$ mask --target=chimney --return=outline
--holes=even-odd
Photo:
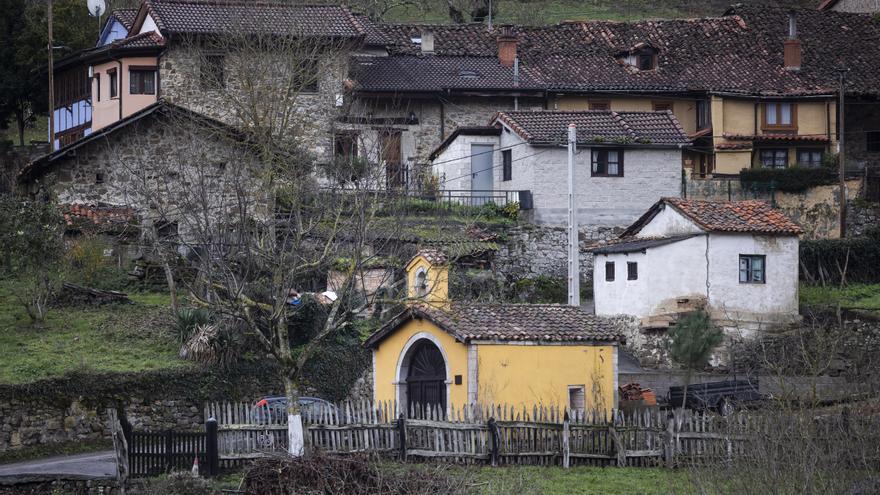
[[[800,70],[801,64],[802,49],[801,42],[798,38],[797,33],[797,21],[795,11],[789,12],[789,33],[788,38],[784,42],[784,65],[785,69],[795,71]]]
[[[421,54],[434,54],[434,33],[429,31],[425,31],[421,33]]]
[[[503,28],[497,39],[498,53],[499,60],[502,66],[509,67],[513,67],[515,61],[517,57],[517,37],[511,33],[509,28]]]

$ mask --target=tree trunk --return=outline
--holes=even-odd
[[[25,121],[24,112],[15,111],[15,116],[18,128],[19,145],[24,147]],[[54,150],[50,146],[50,151]]]
[[[174,278],[174,275],[169,263],[165,259],[164,253],[162,256],[162,263],[165,274],[171,300],[171,306],[173,315],[177,316],[179,313],[179,303],[177,293],[176,282]]]
[[[683,393],[681,407],[683,410],[686,407],[687,391],[691,378],[692,370],[688,367],[685,377],[683,388]]]
[[[294,457],[301,457],[304,453],[304,434],[300,408],[298,403],[299,395],[298,389],[293,379],[286,373],[284,379],[285,391],[285,395],[287,399],[288,427],[289,454]]]

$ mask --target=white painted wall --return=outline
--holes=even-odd
[[[705,297],[707,292],[706,285],[707,271],[705,257],[706,235],[694,237],[674,243],[648,249],[645,253],[598,254],[595,258],[593,279],[596,314],[601,316],[630,315],[641,318],[674,311],[677,299],[687,297]],[[627,280],[627,262],[638,262],[638,280]],[[616,274],[614,282],[605,281],[605,262],[614,262]]]
[[[147,14],[145,18],[141,28],[138,34],[154,31],[158,34],[161,34],[154,20],[150,14]]]
[[[653,219],[636,234],[636,237],[647,237],[666,236],[695,233],[702,233],[704,230],[691,220],[683,215],[674,208],[665,205],[660,205],[663,209],[656,214]]]
[[[762,236],[749,234],[712,233],[649,249],[645,253],[597,255],[594,264],[594,291],[596,314],[602,316],[624,314],[642,318],[675,312],[677,299],[708,296],[708,308],[714,319],[748,323],[747,328],[755,328],[755,324],[788,322],[798,318],[798,238],[794,236]],[[739,257],[740,255],[756,254],[766,256],[766,284],[739,283]],[[639,278],[634,281],[627,280],[626,264],[629,260],[639,262]],[[614,282],[605,282],[605,261],[615,261],[616,275]]]
[[[434,160],[433,173],[445,182],[442,187],[446,189],[470,189],[470,144],[497,142],[500,148],[494,155],[494,189],[507,191],[532,190],[534,206],[534,221],[541,224],[564,225],[567,220],[567,151],[565,147],[535,147],[527,144],[516,134],[505,127],[499,138],[492,136],[459,136]],[[624,177],[591,177],[591,149],[581,148],[576,156],[576,174],[579,220],[581,224],[603,226],[628,226],[662,197],[680,197],[681,149],[624,149]],[[512,154],[512,181],[502,181],[501,149],[510,149]]]

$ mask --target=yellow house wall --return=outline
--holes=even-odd
[[[478,401],[483,404],[504,404],[529,408],[539,404],[563,407],[568,406],[568,385],[584,385],[587,409],[598,408],[610,409],[614,403],[615,382],[614,369],[614,346],[546,345],[541,346],[531,345],[481,344],[477,346],[478,375]]]
[[[453,381],[449,386],[448,404],[458,408],[467,404],[467,346],[457,341],[447,333],[426,320],[413,320],[406,323],[395,332],[381,341],[373,351],[374,375],[374,401],[393,401],[397,400],[395,384],[398,363],[404,348],[413,336],[422,332],[432,335],[440,345],[441,350],[446,358],[448,379]],[[462,385],[454,385],[454,379],[454,375],[462,375]]]
[[[719,174],[739,174],[742,169],[750,168],[752,153],[750,149],[745,151],[729,152],[718,152],[715,156],[715,172]]]
[[[428,293],[424,300],[430,304],[444,306],[448,301],[448,268],[444,266],[432,266],[423,256],[416,256],[407,266],[407,294],[409,298],[417,298],[416,289],[416,277],[421,268],[427,269],[427,283]]]
[[[667,99],[660,97],[608,97],[598,96],[594,97],[584,96],[567,96],[558,96],[555,101],[555,109],[560,110],[577,111],[589,109],[590,100],[605,101],[610,101],[611,109],[615,111],[653,111],[653,102],[673,102],[673,112],[685,131],[689,134],[696,132],[696,100],[680,99]]]

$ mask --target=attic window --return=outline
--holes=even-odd
[[[627,52],[622,53],[619,57],[620,61],[638,71],[648,71],[657,69],[657,60],[658,50],[650,46],[642,45],[634,48]]]
[[[476,79],[480,76],[479,75],[476,71],[466,70],[463,70],[459,71],[459,76],[463,79]]]
[[[428,293],[427,271],[423,268],[420,268],[416,274],[414,283],[415,287],[415,293],[416,297],[425,297]]]

